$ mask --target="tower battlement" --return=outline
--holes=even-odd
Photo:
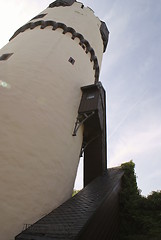
[[[2,240],[13,239],[15,235],[22,231],[24,224],[32,224],[70,198],[73,189],[83,141],[83,128],[81,125],[76,136],[72,136],[82,92],[80,87],[90,85],[98,82],[102,59],[102,57],[108,37],[108,30],[104,28],[105,24],[100,21],[89,8],[82,7],[82,4],[71,0],[58,0],[17,30],[8,43],[0,51],[0,78],[1,82],[0,107],[1,111],[0,118],[0,155],[1,163],[0,174],[1,178],[0,185],[1,200],[0,231]]]

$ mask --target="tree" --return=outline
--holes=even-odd
[[[135,164],[131,161],[121,165],[122,169],[124,170],[124,174],[122,182],[122,190],[120,196],[120,235],[119,240],[131,240],[135,239],[140,240],[146,240],[150,239],[157,240],[161,239],[161,191],[154,191],[146,198],[142,196],[137,186],[135,171]]]

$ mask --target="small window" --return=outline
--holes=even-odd
[[[32,20],[42,18],[48,14],[40,14],[31,19]]]
[[[75,61],[71,56],[68,61],[73,65],[74,65]]]
[[[88,94],[87,96],[87,100],[94,99],[95,97],[95,95],[93,94]]]
[[[0,61],[2,61],[6,60],[14,54],[12,53],[6,53],[8,54],[4,54],[0,56]]]

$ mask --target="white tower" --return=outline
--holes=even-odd
[[[96,17],[91,9],[83,6],[80,2],[76,2],[72,0],[59,0],[49,5],[49,7],[22,27],[14,34],[9,43],[0,50],[0,165],[0,235],[2,240],[10,240],[23,229],[23,225],[33,223],[65,201],[71,196],[78,164],[82,141],[82,129],[80,128],[76,137],[72,136],[73,131],[81,95],[80,87],[91,84],[98,81],[100,67],[103,53],[106,47],[108,38],[108,31],[105,24]]]

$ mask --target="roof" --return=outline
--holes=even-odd
[[[17,240],[62,240],[66,240],[81,239],[82,234],[87,230],[94,217],[96,213],[100,211],[100,207],[104,205],[104,203],[111,199],[112,194],[120,191],[121,179],[123,175],[123,171],[119,168],[109,169],[105,172],[103,176],[98,177],[77,194],[73,197],[54,210],[24,231],[15,238]],[[110,216],[108,217],[111,222]],[[82,239],[85,239],[84,235]]]

